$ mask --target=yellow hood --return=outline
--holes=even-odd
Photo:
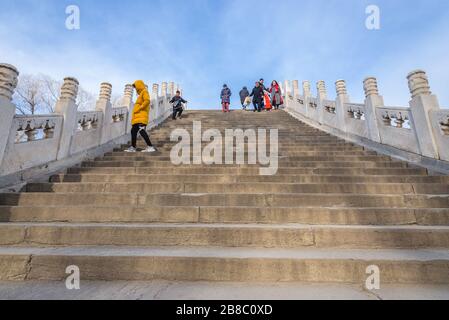
[[[147,90],[146,89],[145,83],[142,80],[138,80],[134,82],[134,87],[135,87],[138,94],[140,94],[143,90]]]

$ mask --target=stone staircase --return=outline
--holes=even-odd
[[[348,143],[305,125],[281,111],[269,113],[235,112],[226,115],[213,111],[189,111],[186,117],[175,122],[170,121],[152,132],[152,140],[156,141],[160,152],[156,154],[127,154],[120,149],[51,177],[50,183],[29,183],[21,193],[0,194],[0,280],[64,280],[67,266],[75,265],[80,268],[82,280],[151,280],[155,279],[189,281],[282,281],[350,283],[364,285],[368,266],[379,266],[382,283],[449,284],[449,177],[429,175],[426,169],[418,168]],[[258,165],[172,165],[169,156],[173,144],[168,137],[174,128],[192,129],[192,121],[202,121],[203,130],[215,128],[279,128],[280,155],[278,175],[260,177]]]

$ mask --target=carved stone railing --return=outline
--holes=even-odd
[[[1,176],[28,169],[38,165],[52,161],[57,157],[59,142],[58,137],[60,137],[63,124],[63,117],[59,115],[39,116],[17,116],[13,119],[3,159],[0,178]]]
[[[76,121],[77,125],[77,127],[76,131],[79,132],[84,132],[92,130],[97,130],[99,126],[99,124],[102,120],[102,114],[99,110],[95,112],[78,112]]]
[[[14,119],[13,124],[11,128],[11,132],[15,142],[17,144],[41,140],[53,139],[58,125],[60,128],[62,118],[59,116],[37,116],[17,115]]]
[[[376,115],[378,122],[379,134],[383,143],[401,149],[415,153],[419,153],[419,147],[416,141],[416,133],[413,126],[410,122],[411,116],[409,108],[401,107],[380,107],[376,109]]]
[[[320,80],[317,84],[317,97],[312,97],[310,90],[310,82],[304,81],[303,85],[303,94],[296,93],[284,103],[286,111],[303,121],[322,130],[343,138],[372,148],[378,151],[423,165],[440,172],[449,173],[449,110],[440,109],[437,97],[431,94],[427,76],[424,71],[418,70],[407,75],[411,97],[410,107],[391,107],[385,106],[383,99],[379,94],[376,78],[371,77],[364,79],[364,89],[366,98],[364,103],[352,103],[349,98],[344,80],[337,80],[336,85],[337,97],[335,101],[328,99],[324,82]],[[290,86],[290,81],[284,81],[284,90],[288,90]]]
[[[15,115],[16,106],[12,103],[12,97],[17,84],[19,73],[15,67],[5,64],[0,64],[0,133],[0,187],[14,185],[46,175],[76,164],[86,159],[98,156],[113,149],[117,145],[128,143],[130,139],[131,117],[134,106],[132,85],[126,85],[124,95],[121,101],[122,107],[113,108],[111,103],[112,87],[109,83],[101,83],[100,92],[94,111],[78,112],[76,102],[79,83],[75,78],[66,78],[61,88],[60,97],[55,106],[55,114],[47,115]],[[153,85],[149,130],[163,122],[173,111],[168,99],[174,90],[180,90],[179,86],[171,82],[169,88],[171,93],[167,92],[168,87],[166,83],[161,86],[166,93],[159,94],[159,85]]]
[[[439,146],[449,146],[449,110],[436,110],[430,112],[430,116],[432,127],[434,131],[433,133],[436,140],[436,144]],[[445,159],[449,160],[449,148],[443,148],[439,148],[439,152],[441,159]]]
[[[126,122],[127,117],[128,113],[128,109],[126,107],[123,107],[119,108],[113,108],[112,111],[112,123],[115,123]]]

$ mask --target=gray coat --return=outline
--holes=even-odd
[[[240,92],[239,94],[240,96],[241,103],[244,104],[245,100],[250,94],[247,88],[248,87],[244,87]]]

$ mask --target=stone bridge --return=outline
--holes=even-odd
[[[122,297],[173,298],[340,298],[398,298],[449,297],[449,110],[441,109],[423,70],[408,74],[411,99],[409,107],[387,107],[378,91],[376,79],[371,77],[364,80],[365,102],[351,103],[343,79],[336,82],[337,100],[328,100],[324,81],[317,82],[317,96],[312,96],[310,82],[304,81],[301,95],[298,81],[284,83],[285,111],[257,113],[237,111],[226,114],[216,111],[190,111],[179,121],[165,121],[171,112],[169,102],[176,85],[153,86],[150,130],[159,152],[155,154],[123,153],[129,138],[129,114],[133,105],[132,86],[126,86],[121,108],[111,107],[111,85],[102,83],[95,111],[78,113],[76,103],[78,80],[66,78],[53,115],[17,116],[11,100],[19,74],[13,66],[2,64],[0,70],[0,185],[5,188],[0,194],[0,282],[0,298],[92,298],[117,296],[117,287]],[[177,166],[170,161],[170,153],[175,142],[169,137],[173,130],[181,128],[192,134],[192,124],[199,120],[205,130],[277,128],[279,138],[279,166],[276,176],[259,176],[260,165],[185,164]],[[75,266],[81,271],[81,291],[76,294],[65,289],[66,269]],[[128,285],[127,291],[113,281],[146,281]],[[89,283],[100,280],[112,282],[108,284]]]

